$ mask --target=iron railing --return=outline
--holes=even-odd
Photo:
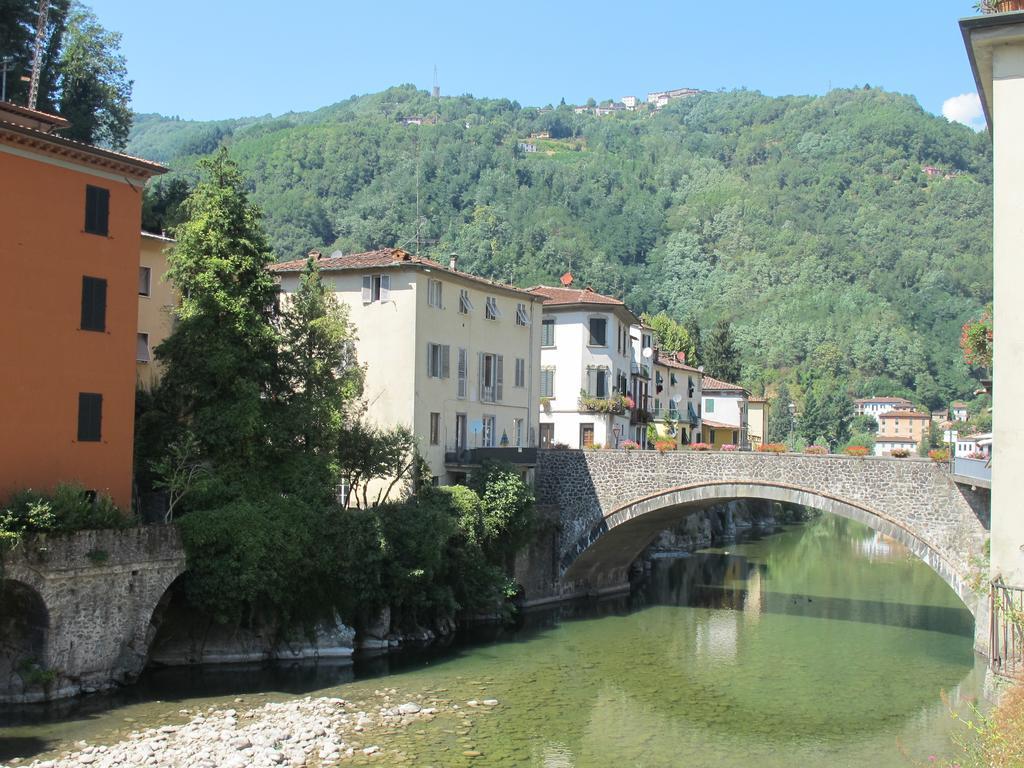
[[[1024,588],[1008,586],[1000,582],[993,582],[991,586],[990,599],[991,618],[990,637],[991,668],[993,672],[1007,677],[1020,678],[1024,675]]]

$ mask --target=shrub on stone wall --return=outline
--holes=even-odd
[[[857,457],[864,457],[869,454],[869,450],[866,446],[854,445],[850,445],[845,448],[844,451],[847,455]]]
[[[787,452],[787,448],[785,444],[779,443],[765,443],[757,446],[757,452],[781,454]]]
[[[810,445],[804,449],[803,453],[809,455],[826,455],[829,453],[828,449],[822,446],[816,445]]]

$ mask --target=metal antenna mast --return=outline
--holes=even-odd
[[[37,26],[34,44],[34,48],[28,105],[29,109],[36,109],[42,59],[42,51],[48,17],[49,0],[40,0]]]
[[[6,101],[7,74],[10,68],[10,66],[14,61],[14,56],[2,56],[0,59],[0,71],[2,71],[2,85],[0,85],[0,101]]]
[[[432,94],[432,99],[437,101],[440,97],[440,89],[438,81],[437,67],[435,63],[434,68],[434,76]]]

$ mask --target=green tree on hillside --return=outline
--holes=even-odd
[[[177,324],[170,336],[155,351],[166,367],[160,387],[161,400],[180,424],[188,424],[202,455],[212,463],[220,477],[236,483],[257,483],[267,475],[270,415],[281,387],[278,374],[279,336],[269,318],[278,291],[267,267],[274,261],[261,227],[259,211],[248,201],[239,169],[224,150],[201,164],[203,177],[183,205],[188,219],[177,228],[177,243],[168,256],[170,277],[182,295]]]
[[[768,443],[786,443],[794,429],[793,416],[790,406],[792,402],[787,384],[783,381],[779,386],[772,401],[769,417],[769,430]]]
[[[690,314],[684,322],[684,327],[692,343],[693,347],[692,360],[688,360],[689,364],[696,366],[702,365],[701,350],[702,343],[701,338],[701,331],[699,322],[695,315]]]
[[[658,347],[662,352],[674,354],[680,352],[685,353],[687,363],[690,364],[694,356],[694,343],[685,327],[673,319],[665,311],[654,315],[645,312],[642,316],[642,321],[654,330]]]
[[[727,382],[737,383],[740,377],[740,363],[730,322],[723,319],[716,322],[712,328],[704,344],[702,355],[705,367],[705,372],[714,377]]]
[[[285,455],[299,457],[300,461],[289,469],[301,475],[294,480],[295,488],[320,489],[330,498],[340,470],[337,453],[338,443],[350,406],[362,393],[363,371],[357,361],[354,330],[348,320],[348,307],[339,303],[322,281],[317,258],[310,256],[300,277],[298,289],[283,306],[279,322],[282,343],[280,363],[284,384],[281,412],[284,420],[278,443],[289,442],[291,448]]]
[[[132,81],[128,78],[125,58],[120,52],[121,34],[104,29],[92,11],[78,3],[73,3],[68,21],[58,66],[60,90],[59,104],[60,114],[70,121],[70,126],[62,133],[65,137],[89,143],[106,145],[119,150],[126,145],[132,121],[131,105]]]

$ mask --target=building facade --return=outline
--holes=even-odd
[[[570,287],[573,279],[567,274],[561,287],[537,286],[529,291],[544,303],[540,345],[540,446],[545,447],[561,445],[573,448],[600,446],[616,447],[631,436],[630,424],[633,401],[629,395],[633,353],[630,329],[640,321],[620,300],[599,294],[588,288],[580,290]]]
[[[65,119],[0,102],[0,259],[7,273],[0,292],[6,326],[3,345],[8,375],[0,377],[0,422],[8,438],[0,443],[0,499],[23,487],[47,492],[60,482],[76,482],[90,491],[109,494],[123,510],[131,507],[139,232],[143,186],[148,178],[165,170],[160,165],[59,137]]]
[[[141,235],[138,286],[138,312],[136,346],[136,374],[137,386],[149,390],[159,381],[161,364],[155,358],[154,351],[171,333],[174,323],[174,312],[180,302],[180,297],[166,275],[168,268],[167,251],[175,241],[165,236],[143,231]]]
[[[769,428],[769,400],[765,398],[759,398],[749,397],[748,402],[748,437],[751,447],[756,450],[758,446],[765,444],[768,440]]]
[[[868,397],[854,400],[856,415],[869,415],[878,420],[881,415],[893,410],[913,410],[913,404],[908,399],[897,397]]]
[[[885,455],[893,449],[886,446],[892,443],[898,448],[908,447],[911,451],[915,451],[931,425],[931,415],[910,410],[890,410],[882,413],[878,416],[879,429],[876,438],[875,451],[876,455]]]
[[[411,429],[436,484],[458,483],[485,457],[502,458],[527,469],[535,463],[540,348],[541,297],[457,270],[454,260],[448,266],[392,248],[358,254],[318,257],[322,278],[349,310],[358,339],[356,346],[359,363],[366,367],[363,397],[368,421],[384,427],[405,426]],[[306,258],[272,266],[285,295],[296,292]]]
[[[960,401],[955,401],[950,404],[950,410],[953,421],[962,422],[966,422],[969,417],[969,412],[967,403]]]
[[[742,387],[704,375],[702,381],[702,409],[701,413],[702,441],[719,448],[723,445],[734,445],[741,449],[749,449],[748,426],[748,406],[749,392]]]
[[[658,352],[653,366],[653,390],[650,413],[659,439],[674,440],[678,446],[701,441],[702,373],[697,369],[687,365],[675,356]]]

